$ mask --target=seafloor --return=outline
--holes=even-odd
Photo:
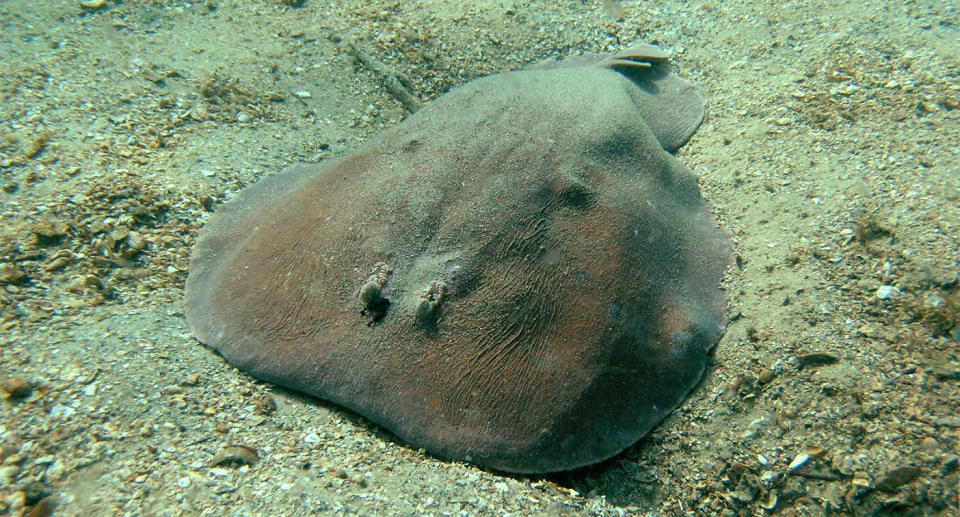
[[[0,3],[0,346],[4,412],[0,424],[0,515],[48,515],[55,497],[54,515],[830,515],[956,515],[960,510],[960,283],[960,10],[955,2],[610,1],[302,1],[257,0],[53,2],[23,0]],[[340,156],[407,114],[374,65],[409,79],[414,95],[425,101],[474,78],[563,55],[619,49],[639,39],[669,50],[678,73],[698,85],[707,105],[707,120],[679,156],[695,172],[719,219],[733,234],[737,260],[725,279],[732,319],[701,384],[682,407],[635,447],[596,467],[554,476],[507,476],[429,457],[400,443],[355,414],[255,381],[190,338],[181,302],[191,246],[202,222],[230,192],[292,163]],[[373,59],[361,64],[350,44]]]

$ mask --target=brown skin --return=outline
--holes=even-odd
[[[632,67],[629,77],[589,58],[480,79],[444,95],[354,154],[335,163],[300,166],[263,180],[224,205],[203,230],[192,256],[186,296],[187,317],[198,338],[252,375],[350,407],[415,446],[437,455],[507,471],[529,473],[571,469],[604,460],[638,440],[681,402],[703,373],[706,354],[724,332],[726,298],[716,286],[730,259],[729,239],[715,225],[691,173],[668,152],[683,144],[700,122],[703,107],[690,85],[672,75],[660,58],[649,68]]]

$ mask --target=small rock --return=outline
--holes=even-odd
[[[58,404],[52,407],[49,411],[49,415],[51,418],[62,419],[69,418],[76,414],[76,410],[70,407]]]
[[[23,269],[16,265],[8,263],[0,264],[0,284],[15,284],[23,282],[27,276]]]
[[[315,444],[320,443],[321,439],[316,433],[308,433],[303,439],[304,442],[311,445]]]
[[[166,395],[174,395],[182,393],[183,391],[182,387],[175,385],[169,385],[162,388],[161,392]]]
[[[277,405],[273,397],[269,395],[265,395],[255,400],[254,405],[254,413],[262,415],[270,415],[277,409]]]
[[[960,465],[960,457],[955,456],[948,459],[943,463],[941,467],[941,471],[945,474],[950,474],[954,472],[958,469],[958,465]]]
[[[893,492],[902,485],[909,483],[913,481],[920,476],[921,472],[919,468],[910,466],[895,468],[887,472],[881,480],[877,483],[876,487],[880,490],[887,492]]]
[[[900,294],[900,290],[895,287],[887,285],[882,285],[876,290],[875,295],[879,300],[885,300],[893,298]]]
[[[57,505],[57,499],[55,495],[50,495],[45,497],[37,503],[27,516],[28,517],[49,517],[53,516]]]
[[[55,462],[57,458],[52,455],[44,455],[34,460],[34,464],[41,466],[49,465]]]
[[[936,378],[941,381],[954,380],[960,380],[960,365],[941,365],[934,368],[933,372]]]
[[[3,498],[0,502],[0,504],[4,509],[7,515],[23,515],[26,504],[26,495],[22,490],[7,494],[0,494]]]
[[[252,117],[248,114],[244,112],[241,112],[237,114],[236,118],[237,122],[242,123],[246,123],[250,121]]]
[[[950,415],[937,418],[933,421],[935,425],[953,428],[960,428],[960,415]]]
[[[776,374],[773,370],[768,368],[764,368],[760,373],[758,377],[758,380],[761,385],[764,385],[769,383],[775,378]]]
[[[65,465],[58,459],[47,467],[46,472],[45,470],[44,478],[47,483],[53,483],[60,480],[64,475],[66,471]]]
[[[181,386],[186,386],[190,387],[198,385],[200,378],[199,374],[194,373],[186,376],[180,383]]]
[[[12,457],[18,453],[18,445],[11,443],[6,443],[0,446],[0,462],[5,462],[7,458]]]
[[[11,464],[0,468],[0,481],[11,482],[14,478],[21,470],[19,466],[15,464]]]
[[[35,505],[50,494],[46,486],[41,482],[37,480],[33,480],[27,482],[22,486],[26,504],[31,506]]]
[[[0,388],[7,394],[7,398],[12,399],[23,399],[29,397],[33,390],[33,385],[27,380],[17,377],[9,377],[0,381]]]
[[[920,446],[924,449],[930,451],[934,451],[938,449],[940,445],[937,440],[931,437],[925,437],[921,442]]]

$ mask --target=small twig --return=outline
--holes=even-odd
[[[813,471],[804,471],[796,470],[789,472],[789,474],[811,479],[814,479],[826,481],[838,481],[845,478],[842,476],[830,473]]]
[[[418,111],[422,106],[422,102],[401,84],[401,82],[397,77],[389,76],[384,79],[384,83],[387,90],[393,95],[412,113]]]
[[[404,75],[394,72],[362,50],[354,42],[343,40],[342,44],[348,53],[356,58],[362,65],[381,76],[385,88],[409,111],[413,113],[419,110],[423,104],[410,90],[413,86],[413,81]]]

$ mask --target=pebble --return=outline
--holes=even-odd
[[[63,462],[58,459],[47,467],[44,475],[45,479],[48,483],[52,483],[57,481],[61,479],[64,475],[66,471],[66,468]]]
[[[168,385],[161,388],[161,392],[166,395],[174,395],[183,393],[183,387],[176,385]]]
[[[887,285],[881,285],[876,291],[875,295],[878,299],[883,300],[894,298],[901,292],[895,287]]]
[[[920,446],[924,449],[929,451],[933,451],[939,448],[940,444],[937,440],[931,437],[925,437],[921,442]]]
[[[44,465],[48,465],[53,463],[56,461],[56,457],[52,455],[46,455],[38,458],[34,460],[34,464],[43,466]]]
[[[237,114],[236,118],[237,122],[242,123],[246,123],[250,121],[252,117],[248,114],[244,112],[241,112]]]
[[[308,433],[303,439],[304,442],[308,444],[316,444],[320,443],[321,440],[319,436],[315,433]]]
[[[49,413],[50,417],[60,419],[68,418],[76,414],[76,410],[72,408],[58,404],[52,407]]]
[[[199,374],[193,373],[186,376],[180,383],[181,386],[190,386],[190,387],[198,385],[200,378]]]
[[[155,430],[155,426],[146,422],[138,431],[139,436],[146,438],[152,436]]]
[[[276,400],[271,396],[267,394],[254,400],[254,413],[261,415],[269,415],[276,411],[277,407]]]
[[[892,469],[884,475],[882,479],[876,485],[878,489],[887,492],[894,492],[899,487],[915,480],[921,473],[920,469],[912,466],[905,466]]]
[[[33,390],[33,385],[27,380],[17,377],[10,377],[0,381],[0,388],[7,393],[7,397],[13,399],[22,399],[30,396]]]
[[[758,381],[763,385],[767,384],[775,378],[776,374],[772,369],[766,368],[759,373],[758,377]]]
[[[8,482],[13,480],[14,477],[19,473],[20,469],[19,465],[12,464],[0,468],[0,479]]]

